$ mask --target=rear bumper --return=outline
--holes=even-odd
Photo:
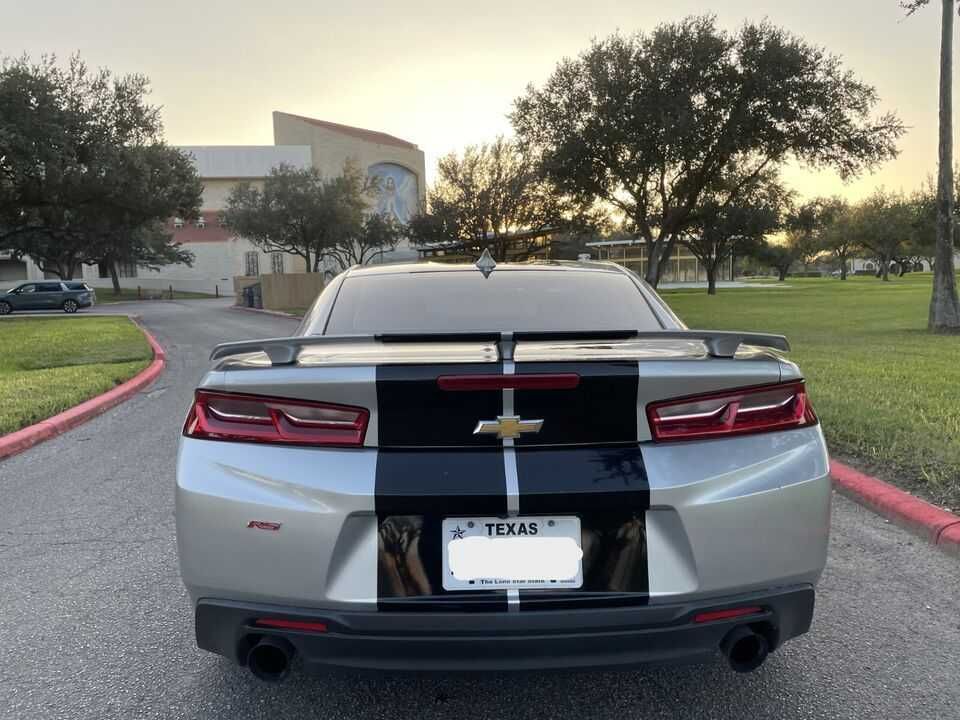
[[[814,590],[809,584],[770,591],[692,602],[563,611],[523,611],[515,613],[397,612],[357,612],[329,611],[204,599],[196,606],[196,630],[198,647],[223,655],[243,665],[249,644],[266,635],[283,637],[290,641],[307,665],[361,669],[429,671],[487,671],[589,668],[705,660],[716,653],[723,638],[736,626],[748,625],[765,635],[772,649],[809,629],[814,608]],[[261,618],[324,622],[327,632],[308,632],[262,628],[255,624]],[[749,606],[759,607],[762,611],[745,617],[701,623],[693,622],[697,613]]]

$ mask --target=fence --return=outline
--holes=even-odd
[[[238,304],[243,303],[243,289],[258,283],[261,287],[262,306],[267,309],[278,310],[309,307],[324,288],[324,278],[322,273],[286,273],[262,275],[256,277],[238,276],[234,277],[234,290]]]

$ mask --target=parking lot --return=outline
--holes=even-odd
[[[735,676],[720,659],[709,665],[649,668],[641,671],[480,676],[357,675],[305,676],[298,669],[283,686],[264,685],[224,659],[195,649],[191,610],[178,576],[174,530],[173,489],[177,436],[193,389],[214,342],[291,333],[296,321],[228,309],[225,301],[201,300],[136,304],[136,311],[168,352],[167,372],[147,391],[89,423],[0,464],[0,580],[3,614],[0,624],[0,718],[261,718],[486,717],[506,715],[512,718],[783,718],[955,717],[960,698],[960,563],[841,497],[835,499],[829,564],[821,583],[813,631],[776,652],[759,672]],[[132,312],[130,305],[117,305],[111,312]]]

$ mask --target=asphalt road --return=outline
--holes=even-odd
[[[478,676],[293,675],[283,686],[265,686],[227,661],[195,649],[190,606],[178,576],[174,535],[173,490],[177,436],[194,384],[203,372],[210,347],[216,342],[290,333],[294,321],[229,310],[219,301],[181,301],[98,308],[110,312],[137,312],[170,354],[167,371],[148,391],[67,434],[0,463],[0,717],[30,720],[42,718],[270,718],[490,718],[777,718],[956,718],[960,697],[960,563],[842,498],[836,497],[829,565],[821,583],[813,632],[784,646],[756,674],[736,676],[721,663],[635,672]]]

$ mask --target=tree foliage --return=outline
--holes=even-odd
[[[249,239],[264,252],[286,252],[303,258],[307,273],[317,271],[325,260],[331,260],[342,268],[368,262],[379,253],[395,248],[401,235],[401,228],[389,219],[373,215],[368,211],[376,180],[366,177],[353,162],[347,161],[341,175],[326,179],[316,167],[298,168],[284,164],[273,168],[261,187],[249,182],[240,183],[231,189],[223,215],[226,222],[236,233]]]
[[[837,196],[821,201],[823,209],[821,216],[824,223],[819,232],[819,241],[820,249],[831,257],[838,265],[841,280],[846,281],[851,260],[858,254],[862,246],[853,230],[852,224],[853,220],[852,209],[847,201]]]
[[[76,55],[62,68],[52,56],[33,64],[26,58],[4,61],[0,67],[0,245],[13,251],[17,257],[30,256],[42,270],[70,279],[81,264],[129,262],[152,267],[171,262],[190,262],[192,258],[163,229],[163,221],[172,216],[193,217],[199,208],[202,186],[191,161],[179,151],[164,144],[158,108],[147,104],[148,81],[141,75],[115,77],[105,69],[91,71]]]
[[[718,269],[730,258],[738,247],[751,247],[763,241],[767,235],[780,227],[790,194],[783,188],[774,172],[765,170],[744,186],[743,191],[732,196],[730,187],[742,182],[738,173],[734,171],[729,173],[716,188],[712,188],[704,195],[692,217],[686,234],[679,240],[696,257],[705,270],[708,283],[707,294],[715,294]]]
[[[651,34],[615,35],[597,41],[577,58],[563,60],[541,88],[531,87],[516,101],[510,118],[524,147],[538,155],[546,174],[561,190],[585,201],[601,201],[617,208],[631,231],[644,239],[651,253],[646,280],[657,284],[662,263],[690,222],[700,200],[731,164],[744,169],[743,184],[729,187],[727,200],[731,202],[761,173],[791,159],[816,167],[832,167],[846,178],[896,155],[895,142],[905,130],[894,114],[875,116],[876,91],[842,67],[840,59],[766,22],[745,24],[735,34],[719,29],[710,15],[658,26]]]
[[[462,154],[451,153],[439,159],[435,184],[428,194],[428,211],[412,218],[409,227],[412,240],[419,245],[449,244],[477,257],[487,248],[496,260],[523,255],[544,235],[596,221],[590,212],[574,202],[540,174],[540,169],[532,156],[522,151],[517,143],[500,136],[492,143],[468,146]]]
[[[856,205],[850,217],[849,230],[851,237],[871,254],[878,261],[878,276],[888,281],[891,263],[899,263],[905,256],[905,249],[914,232],[916,217],[916,207],[904,193],[889,191],[881,188]]]

